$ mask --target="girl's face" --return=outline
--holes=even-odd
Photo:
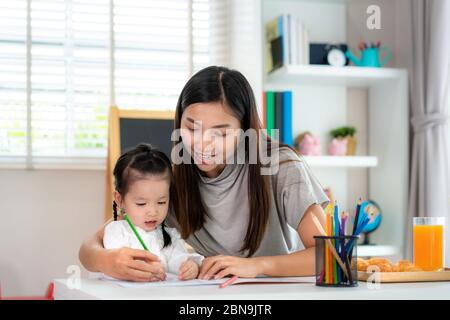
[[[123,208],[135,226],[137,226],[147,231],[151,231],[157,228],[165,219],[168,213],[169,201],[169,197],[170,181],[167,175],[147,175],[142,179],[138,179],[131,183],[125,196],[123,198],[116,190],[115,195],[115,199],[121,208]]]
[[[214,177],[218,175],[224,167],[227,157],[233,154],[236,150],[239,133],[239,129],[241,129],[240,121],[235,117],[231,109],[227,106],[219,102],[212,102],[208,103],[200,103],[192,104],[184,110],[181,119],[181,135],[185,149],[189,151],[197,167],[209,177]]]

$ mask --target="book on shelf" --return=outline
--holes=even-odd
[[[275,92],[275,129],[279,129],[280,130],[279,135],[279,139],[282,140],[282,132],[284,128],[283,117],[283,92]]]
[[[266,51],[265,65],[268,72],[271,72],[284,65],[295,64],[309,64],[309,40],[307,30],[302,22],[296,17],[290,14],[284,14],[267,22],[265,27]]]
[[[282,117],[282,130],[281,134],[282,134],[281,140],[288,145],[293,146],[293,139],[292,116],[292,92],[290,91],[285,91],[283,92]]]
[[[277,92],[273,91],[264,92],[265,97],[263,100],[264,104],[262,109],[266,111],[264,116],[265,120],[267,132],[270,137],[275,138],[271,129],[279,129],[279,134],[278,139],[285,144],[292,146],[293,144],[292,121],[292,92],[290,91]]]
[[[264,91],[262,93],[262,110],[261,114],[262,114],[261,120],[261,124],[262,128],[265,128],[266,126],[266,95]]]
[[[271,130],[276,128],[275,127],[275,97],[274,92],[270,91],[268,91],[264,94],[266,94],[266,105],[264,109],[266,110],[266,128],[269,135],[271,135]]]

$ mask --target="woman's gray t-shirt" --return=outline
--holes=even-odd
[[[248,164],[228,164],[216,178],[209,178],[199,174],[200,182],[199,188],[204,205],[208,213],[203,227],[185,240],[199,253],[204,256],[224,255],[241,256],[247,256],[246,252],[239,252],[243,245],[248,225],[249,217],[248,176]],[[303,160],[292,150],[288,148],[280,148],[278,173],[270,176],[270,204],[268,225],[260,246],[253,256],[284,255],[304,248],[296,230],[306,210],[313,204],[319,204],[325,208],[329,201],[322,187]],[[166,220],[168,226],[179,228],[175,215],[171,211]]]

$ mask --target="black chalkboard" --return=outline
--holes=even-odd
[[[174,119],[161,119],[129,118],[120,118],[120,150],[121,154],[127,150],[135,146],[140,143],[148,143],[162,151],[170,158],[170,156],[172,145],[171,136],[174,124]]]

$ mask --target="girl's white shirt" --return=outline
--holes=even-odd
[[[140,227],[134,226],[151,253],[158,256],[168,273],[177,274],[182,263],[189,259],[195,261],[200,267],[204,257],[196,253],[191,253],[187,250],[185,241],[181,237],[178,231],[174,228],[164,227],[171,238],[171,245],[164,247],[164,242],[162,230],[162,225],[151,231],[146,231]],[[103,242],[105,249],[115,249],[125,247],[136,249],[144,249],[131,228],[125,220],[120,221],[114,221],[108,224],[105,228]]]

